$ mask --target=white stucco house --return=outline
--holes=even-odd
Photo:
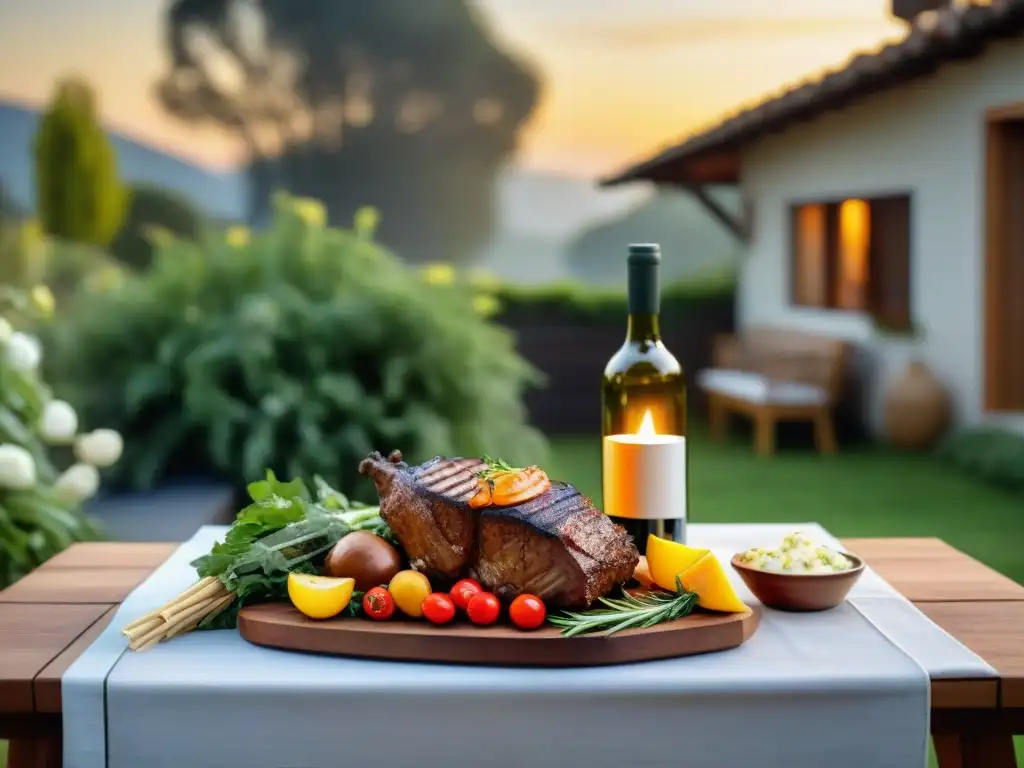
[[[602,182],[605,186],[639,180],[688,187],[746,244],[737,297],[737,327],[782,326],[850,340],[873,359],[864,404],[871,424],[878,429],[885,386],[912,358],[923,359],[951,391],[958,425],[997,422],[1024,433],[1024,0],[994,0],[982,6],[946,5],[934,0],[893,0],[893,12],[909,21],[906,37],[877,51],[853,57],[846,66],[799,85]],[[723,184],[739,184],[746,202],[746,216],[737,217],[717,205],[706,188]]]

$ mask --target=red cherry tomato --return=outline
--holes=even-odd
[[[395,611],[395,603],[393,598],[386,588],[378,586],[372,588],[365,593],[362,602],[362,606],[364,611],[368,617],[374,620],[385,620],[391,617]]]
[[[542,626],[546,617],[546,608],[541,599],[531,594],[521,594],[512,601],[509,610],[509,615],[514,625],[519,629],[532,630]]]
[[[483,590],[479,582],[473,579],[466,578],[458,581],[452,588],[449,594],[456,607],[464,611],[467,610],[468,604],[471,598],[477,594],[481,593]]]
[[[440,625],[448,623],[454,618],[456,611],[455,604],[449,595],[444,593],[431,593],[424,601],[422,605],[422,610],[423,614],[431,623]]]
[[[495,623],[499,617],[501,608],[499,600],[494,594],[486,592],[480,592],[470,599],[467,606],[467,613],[471,622],[478,625],[489,625]]]

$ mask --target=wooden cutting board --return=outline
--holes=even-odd
[[[609,637],[561,637],[557,628],[548,626],[529,633],[504,625],[481,627],[462,622],[438,627],[423,621],[396,619],[381,622],[349,617],[315,621],[304,616],[289,604],[271,603],[242,608],[239,615],[239,631],[246,640],[258,645],[305,652],[392,660],[497,665],[556,667],[576,667],[608,665],[686,656],[735,648],[752,636],[760,623],[757,609],[741,614],[718,614],[697,612],[683,618],[646,629],[625,630]]]

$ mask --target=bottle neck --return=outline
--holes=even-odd
[[[628,264],[628,289],[627,293],[628,307],[627,342],[656,342],[660,339],[659,326],[660,298],[659,273],[659,264],[653,260],[631,259]]]
[[[654,343],[660,341],[659,316],[655,314],[639,313],[632,313],[628,316],[627,325],[627,342],[634,343]]]

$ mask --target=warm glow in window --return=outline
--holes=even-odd
[[[811,204],[800,207],[797,213],[797,270],[796,299],[798,303],[810,306],[825,306],[827,302],[827,237],[826,206],[819,204]]]
[[[839,211],[839,268],[837,276],[837,302],[840,309],[859,310],[866,308],[866,291],[868,276],[868,258],[870,238],[870,208],[868,203],[862,200],[853,199],[842,202]]]

